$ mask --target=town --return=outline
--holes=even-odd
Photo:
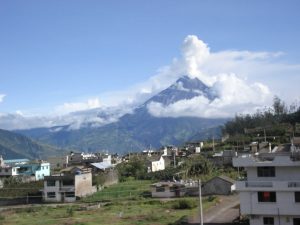
[[[0,6],[0,225],[300,225],[300,44],[300,0],[251,1],[229,0],[153,0],[149,1],[129,0],[42,0],[1,0]]]
[[[181,146],[165,146],[157,150],[149,149],[139,152],[131,152],[122,156],[103,152],[96,153],[72,152],[66,155],[35,160],[23,159],[7,160],[0,156],[0,175],[1,179],[0,200],[1,210],[4,214],[12,210],[22,208],[35,210],[40,207],[67,207],[71,212],[69,216],[75,220],[73,213],[77,214],[78,207],[93,210],[101,210],[111,204],[137,204],[154,201],[157,208],[163,202],[168,202],[172,210],[181,210],[187,214],[176,220],[178,224],[212,223],[231,224],[299,224],[300,219],[298,215],[300,208],[296,202],[300,202],[299,180],[300,160],[300,137],[295,136],[299,131],[299,123],[292,128],[286,124],[281,124],[281,129],[286,132],[284,136],[267,136],[268,132],[274,135],[275,127],[259,127],[245,130],[244,141],[227,135],[222,138],[196,142],[188,142]],[[123,209],[118,217],[119,221],[126,218],[127,209]],[[204,206],[204,211],[199,214],[197,210],[200,206],[198,198]],[[221,208],[226,210],[221,213],[215,212],[213,216],[211,212]],[[290,140],[290,143],[280,144],[281,140]]]

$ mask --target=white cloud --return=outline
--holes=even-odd
[[[3,102],[3,101],[6,96],[5,94],[0,94],[0,103]]]
[[[182,116],[217,117],[228,117],[238,113],[247,113],[270,104],[272,96],[276,94],[286,101],[293,101],[300,95],[298,85],[300,81],[300,64],[287,64],[282,58],[285,55],[281,52],[270,52],[264,51],[258,52],[242,50],[211,51],[207,44],[194,35],[189,35],[184,39],[181,51],[181,56],[172,60],[170,64],[159,68],[157,72],[147,80],[127,89],[99,94],[99,96],[79,102],[70,102],[57,106],[49,116],[31,116],[20,111],[17,115],[0,115],[0,127],[10,129],[25,128],[71,124],[75,128],[87,123],[94,123],[98,126],[116,121],[126,113],[131,113],[134,108],[142,104],[151,97],[171,85],[180,77],[184,75],[198,78],[211,87],[219,94],[219,98],[211,102],[203,97],[197,97],[190,100],[183,100],[169,106],[165,106],[158,103],[151,103],[148,107],[150,113],[156,116],[168,116],[175,117]],[[6,95],[0,95],[1,103]],[[184,88],[179,84],[178,88]]]
[[[228,74],[220,74],[212,87],[220,97],[212,101],[202,96],[195,97],[189,100],[185,99],[166,106],[160,103],[154,102],[149,103],[147,106],[149,113],[157,117],[182,117],[187,116],[209,118],[227,118],[232,116],[237,113],[249,113],[254,112],[272,99],[272,96],[269,90],[264,84],[256,83],[249,85],[244,80],[240,79],[234,74],[226,75]]]
[[[255,52],[243,51],[227,51],[215,53],[211,53],[207,45],[195,36],[189,35],[184,39],[182,50],[182,58],[174,60],[172,65],[164,69],[161,74],[156,76],[156,79],[161,76],[165,78],[170,73],[174,74],[187,75],[193,78],[196,77],[212,88],[217,93],[219,97],[212,102],[204,97],[198,97],[188,100],[182,100],[168,106],[153,102],[148,105],[148,109],[151,114],[158,117],[172,117],[191,116],[211,118],[222,117],[230,117],[237,113],[247,113],[256,111],[259,108],[269,105],[273,95],[267,86],[259,82],[252,82],[246,79],[245,72],[240,77],[231,71],[240,71],[241,65],[248,66],[252,64],[263,66],[270,59],[279,57],[282,53]],[[173,72],[179,68],[179,72]]]
[[[65,103],[62,105],[56,107],[55,111],[59,114],[65,114],[77,111],[89,110],[91,109],[100,108],[101,106],[101,104],[99,98],[93,98],[88,100],[84,102],[75,102]]]

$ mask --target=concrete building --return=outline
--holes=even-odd
[[[35,161],[29,162],[29,161],[25,159],[17,160],[3,160],[2,155],[0,158],[0,177],[22,176],[28,177],[32,177],[32,180],[36,180],[36,181],[45,179],[44,178],[44,176],[49,176],[50,174],[50,163],[43,161]]]
[[[74,202],[78,198],[86,196],[92,194],[97,190],[92,186],[92,175],[90,171],[83,171],[76,170],[76,172],[49,176],[45,177],[44,181],[43,198],[45,202]]]
[[[236,182],[236,190],[239,191],[240,197],[240,206],[241,214],[249,215],[250,221],[250,225],[300,225],[300,149],[290,145],[282,148],[275,148],[278,150],[270,153],[257,153],[254,155],[244,155],[233,159],[233,165],[236,167],[244,167],[248,176],[244,179]]]
[[[153,172],[160,171],[165,169],[165,163],[164,159],[162,155],[154,155],[152,156],[147,158],[147,165],[148,173]]]
[[[61,156],[53,157],[49,157],[47,160],[50,164],[52,170],[56,169],[60,169],[65,168],[68,166],[69,162],[69,157],[68,155],[66,156]]]
[[[165,198],[176,197],[180,197],[185,195],[185,185],[180,183],[174,182],[160,182],[151,185],[151,191],[152,197],[157,198]]]
[[[226,176],[217,176],[213,178],[202,184],[202,195],[230,195],[232,192],[234,188],[234,185],[235,181],[230,178]]]

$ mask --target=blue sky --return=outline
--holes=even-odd
[[[185,37],[191,34],[195,35],[208,44],[212,52],[217,52],[231,50],[257,52],[283,52],[284,56],[280,57],[280,63],[298,65],[300,58],[300,26],[299,1],[242,1],[236,0],[216,1],[212,0],[202,1],[198,0],[192,1],[156,0],[146,1],[62,0],[40,1],[24,0],[0,1],[0,93],[5,95],[0,105],[0,113],[13,113],[19,110],[23,112],[41,114],[53,111],[56,107],[69,102],[79,102],[116,91],[128,89],[148,79],[156,73],[158,69],[165,65],[169,65],[174,57],[179,57],[182,43]],[[267,85],[277,87],[278,92],[285,92],[278,87],[285,77],[275,76],[271,78],[257,78],[260,82],[265,80],[272,79]],[[294,73],[289,77],[292,83],[299,81],[299,75]]]

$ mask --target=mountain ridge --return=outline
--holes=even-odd
[[[69,125],[50,128],[40,128],[16,131],[38,141],[65,148],[76,148],[83,151],[88,151],[107,150],[119,152],[134,151],[142,150],[151,146],[157,148],[163,145],[167,145],[172,144],[179,145],[187,141],[196,136],[203,139],[220,135],[220,131],[219,126],[225,123],[228,119],[212,119],[193,117],[181,117],[177,118],[165,117],[155,117],[148,112],[147,105],[153,102],[157,102],[167,106],[181,100],[191,99],[195,97],[202,96],[212,101],[218,97],[212,88],[205,85],[200,79],[183,76],[170,86],[148,100],[145,103],[134,109],[132,113],[128,113],[120,117],[118,121],[107,124],[103,126],[93,127],[92,123],[77,129],[72,130]]]

